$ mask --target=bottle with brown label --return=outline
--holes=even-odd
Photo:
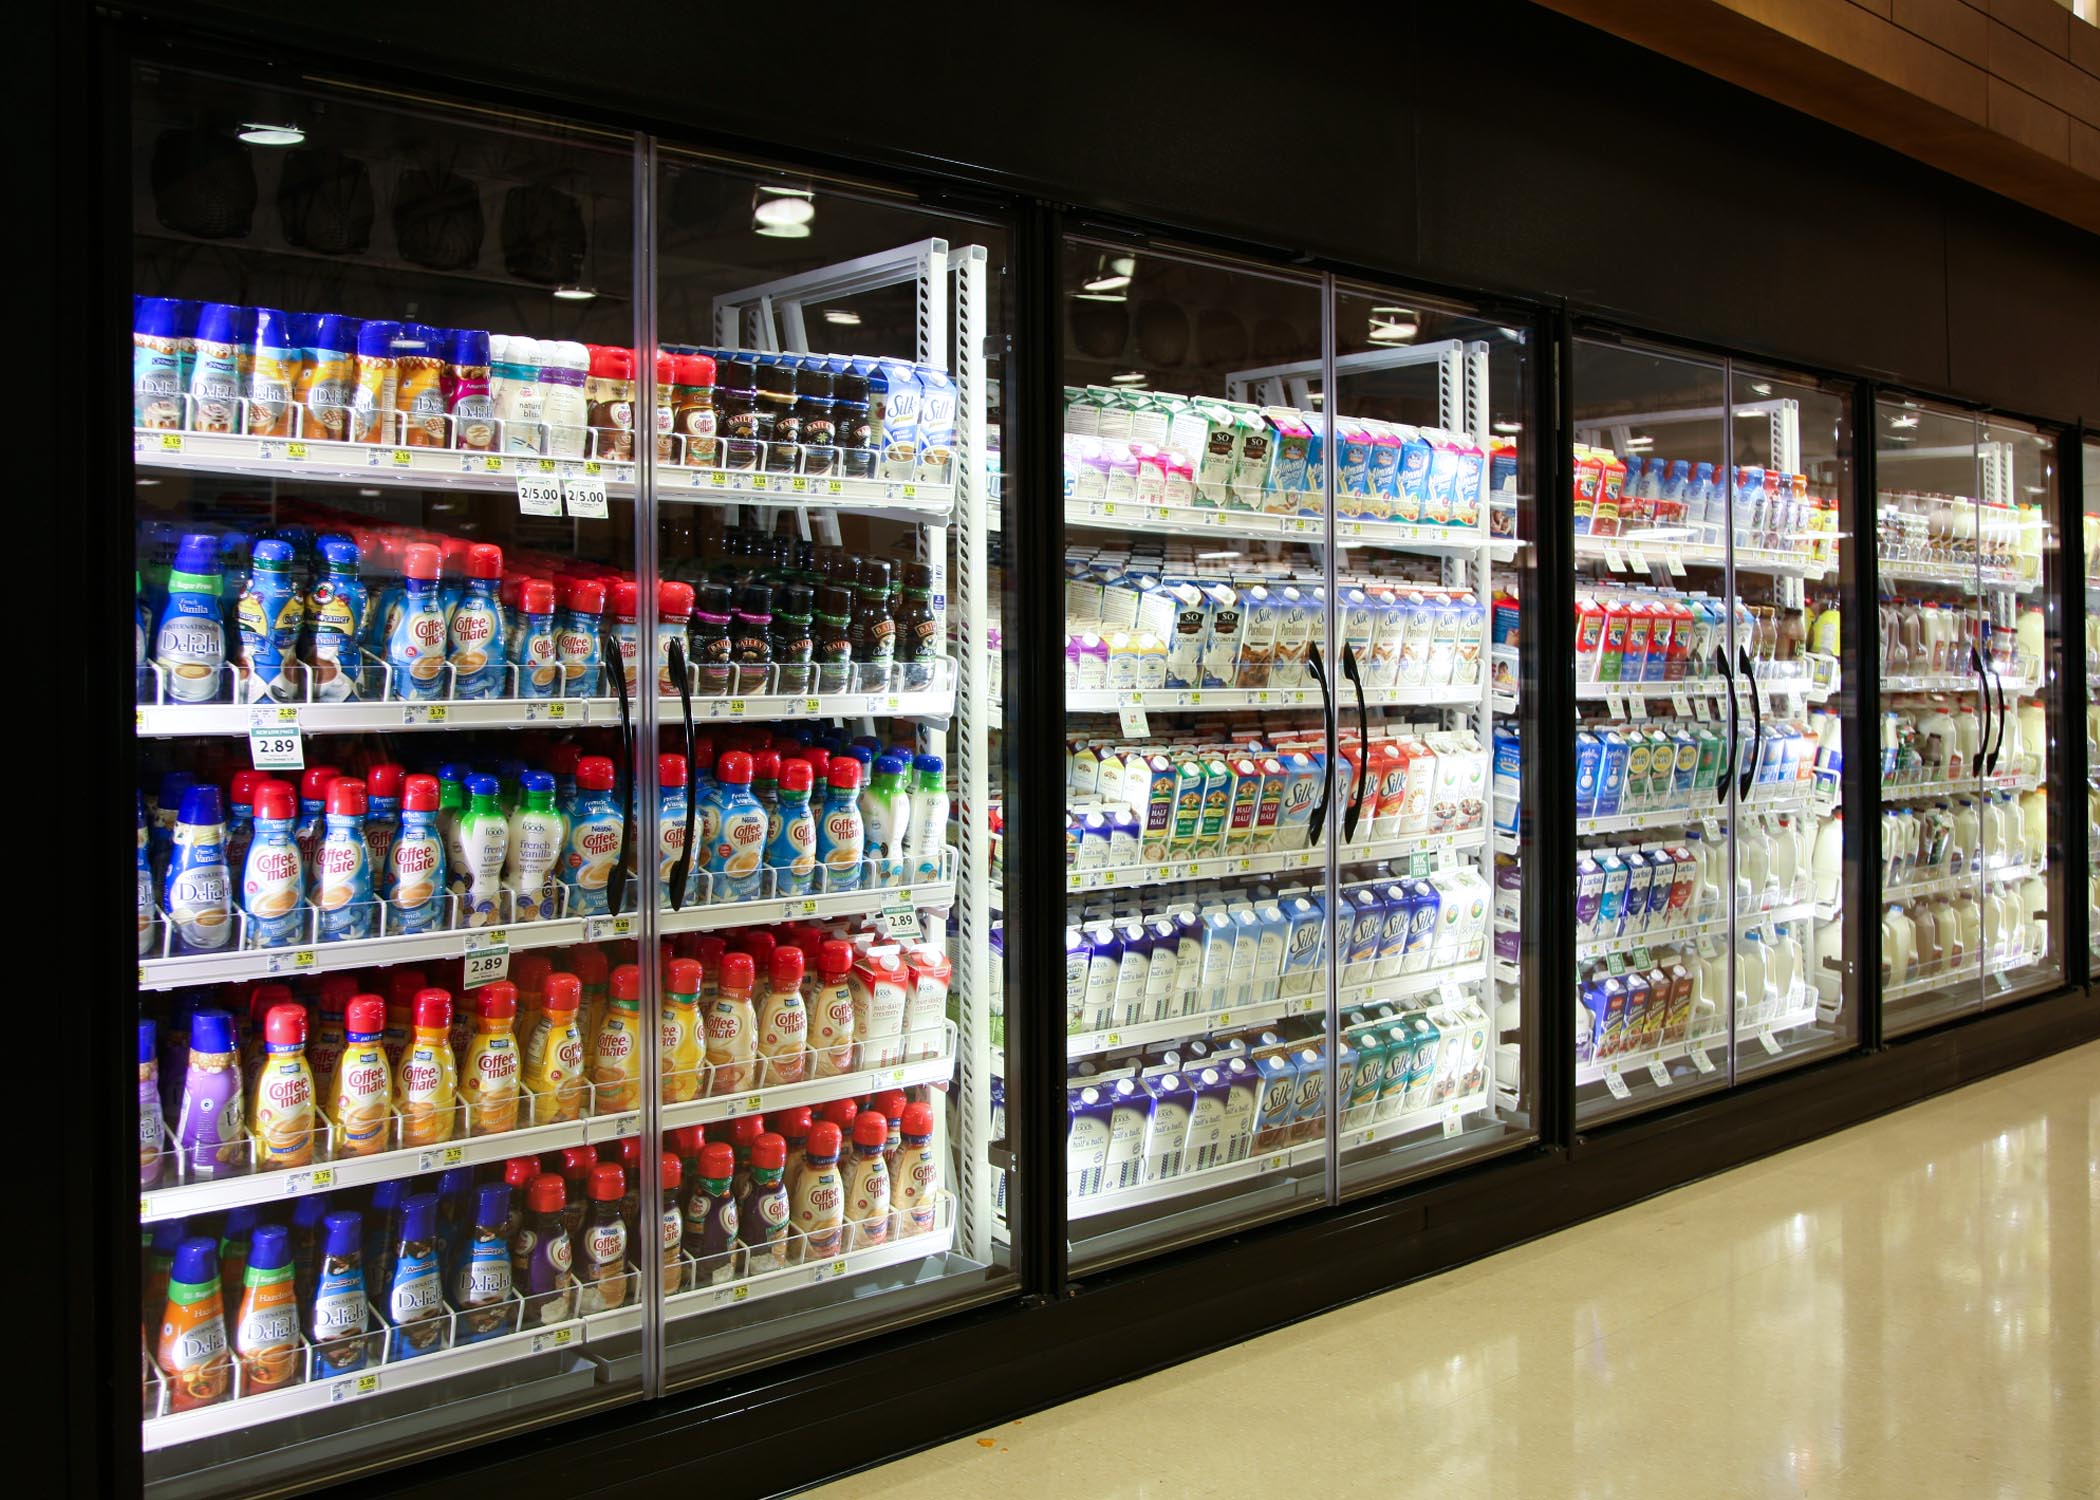
[[[634,458],[634,351],[621,347],[589,345],[589,365],[584,390],[591,446],[588,456],[604,461],[629,462]]]
[[[908,691],[923,691],[931,685],[934,671],[933,662],[941,655],[940,624],[932,605],[933,572],[929,564],[905,562],[902,566],[902,602],[894,620],[896,660],[903,664],[902,685]]]
[[[762,582],[749,582],[739,591],[731,623],[731,658],[735,667],[735,690],[738,695],[762,694],[769,690],[773,588]]]
[[[896,627],[889,608],[891,566],[881,559],[863,558],[857,566],[854,585],[851,642],[856,691],[879,692],[887,686],[895,648]]]
[[[717,462],[718,426],[714,388],[716,368],[713,358],[703,355],[678,355],[674,366],[676,382],[675,429],[683,443],[684,463],[692,467],[715,467]]]

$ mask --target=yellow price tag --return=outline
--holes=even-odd
[[[558,465],[551,459],[543,458],[536,460],[537,473],[546,474],[556,474]]]
[[[791,481],[790,488],[794,493],[804,493],[807,489],[807,481],[805,476],[794,476]]]
[[[181,433],[163,433],[160,438],[159,445],[163,452],[182,452],[184,445],[184,440]]]
[[[460,1145],[451,1145],[442,1149],[438,1155],[438,1164],[442,1167],[451,1167],[463,1164],[465,1157],[465,1148]]]
[[[835,1278],[844,1276],[846,1269],[846,1262],[842,1259],[832,1261],[830,1268],[830,1274]]]
[[[907,483],[901,487],[901,494],[904,499],[912,499],[916,497],[916,489],[915,485]]]
[[[739,1284],[731,1289],[730,1297],[733,1302],[740,1302],[747,1298],[749,1291],[749,1287],[743,1284]]]
[[[759,1094],[753,1094],[745,1098],[742,1102],[743,1108],[748,1111],[758,1111],[763,1106],[763,1096]]]
[[[751,476],[750,488],[755,491],[766,491],[769,487],[768,476],[761,474],[755,474]]]
[[[503,471],[504,461],[500,455],[491,454],[483,456],[482,465],[484,472],[493,473],[499,473]]]
[[[727,487],[727,474],[721,471],[712,471],[708,477],[710,486],[718,489]]]
[[[594,460],[584,462],[582,472],[589,476],[597,476],[601,471],[601,465]]]
[[[308,455],[308,448],[305,442],[294,441],[286,445],[285,455],[288,460],[299,461],[306,459]]]
[[[1113,517],[1116,513],[1116,505],[1112,502],[1103,502],[1099,507],[1099,514],[1103,517]]]
[[[821,705],[819,698],[812,697],[802,700],[801,711],[814,717],[820,713]]]
[[[142,1222],[149,1218],[149,1199],[143,1196],[140,1198],[139,1217]]]
[[[412,463],[412,454],[410,450],[402,448],[392,449],[391,462],[395,468],[406,468]]]
[[[843,481],[836,479],[832,479],[827,482],[827,493],[834,496],[842,494],[844,489]]]
[[[739,718],[746,714],[746,700],[738,698],[730,700],[728,707],[729,716]]]
[[[449,710],[447,705],[438,704],[429,706],[426,713],[426,721],[433,724],[440,724],[448,722]]]
[[[1218,1013],[1210,1022],[1213,1027],[1222,1028],[1230,1025],[1233,1019],[1231,1011]]]
[[[314,968],[316,963],[316,954],[311,950],[299,950],[292,955],[292,964],[295,969],[304,970],[310,970]]]

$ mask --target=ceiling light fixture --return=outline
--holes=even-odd
[[[1418,317],[1414,310],[1396,306],[1373,307],[1370,315],[1368,337],[1371,341],[1389,343],[1406,341],[1415,337],[1419,331]]]
[[[772,197],[756,204],[753,211],[754,220],[759,224],[771,226],[808,224],[814,217],[814,204],[806,197]]]
[[[1112,274],[1091,279],[1083,284],[1083,291],[1094,293],[1120,291],[1129,287],[1132,279],[1129,274]]]
[[[579,302],[593,300],[597,294],[594,289],[576,284],[564,284],[555,288],[552,295],[559,300]]]
[[[1621,446],[1628,451],[1640,450],[1645,452],[1654,446],[1654,438],[1650,436],[1637,436],[1627,438]]]
[[[1128,299],[1125,293],[1119,292],[1101,293],[1085,292],[1073,293],[1073,300],[1108,303],[1125,303]]]
[[[1119,384],[1141,384],[1146,382],[1148,377],[1145,373],[1138,371],[1128,371],[1115,374],[1110,377],[1112,383]]]
[[[1135,258],[1131,256],[1117,256],[1109,259],[1108,264],[1109,270],[1115,274],[1128,277],[1134,274],[1136,263]]]
[[[1772,393],[1772,386],[1766,382],[1753,382],[1750,386],[1751,392],[1760,397],[1769,397]]]
[[[760,236],[792,239],[809,237],[812,231],[808,223],[768,224],[754,221],[753,231]]]
[[[1890,417],[1890,427],[1905,430],[1916,428],[1919,424],[1919,416],[1914,412],[1901,412]]]
[[[852,310],[840,308],[828,308],[823,310],[823,319],[828,324],[839,326],[859,326],[861,322],[860,314]]]
[[[1508,419],[1501,419],[1492,423],[1492,429],[1495,433],[1505,435],[1513,435],[1522,432],[1522,423]]]
[[[1196,559],[1200,561],[1207,560],[1231,560],[1243,555],[1238,549],[1229,551],[1218,551],[1204,552],[1196,554]]]
[[[255,122],[241,124],[238,134],[240,140],[252,145],[284,147],[301,144],[305,139],[304,130],[293,124],[274,124]]]

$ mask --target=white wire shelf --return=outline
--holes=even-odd
[[[2039,778],[2031,774],[2009,773],[1986,777],[1982,776],[1912,782],[1879,782],[1878,799],[1884,803],[2002,791],[2021,792],[2035,789],[2041,784]]]
[[[1174,885],[1209,879],[1226,879],[1243,875],[1325,868],[1326,848],[1258,852],[1200,859],[1177,859],[1154,865],[1113,866],[1087,870],[1067,869],[1067,894],[1101,890]],[[1343,846],[1339,853],[1344,864],[1396,859],[1431,851],[1463,852],[1481,847],[1488,835],[1484,827],[1465,830],[1365,841]]]
[[[1815,918],[1827,921],[1826,909],[1809,900],[1791,900],[1766,908],[1743,911],[1732,916],[1725,912],[1698,921],[1583,938],[1575,945],[1577,962],[1630,953],[1635,948],[1677,946],[1706,937],[1726,936],[1732,929],[1747,930],[1767,924]],[[1809,880],[1797,880],[1796,892],[1808,888]]]
[[[1167,505],[1126,500],[1087,499],[1065,501],[1066,525],[1181,535],[1266,539],[1320,543],[1331,537],[1341,544],[1435,555],[1474,556],[1489,542],[1486,525],[1450,526],[1340,516],[1330,525],[1324,516],[1213,507]]]
[[[1676,577],[1691,567],[1720,568],[1727,560],[1728,549],[1722,543],[1693,541],[1649,535],[1584,535],[1574,537],[1576,558],[1603,562],[1609,570],[1641,576],[1660,566]],[[1824,578],[1835,565],[1796,549],[1735,547],[1734,562],[1738,572],[1801,577],[1812,581]]]
[[[1325,1139],[1317,1137],[1280,1148],[1254,1152],[1237,1161],[1161,1179],[1123,1190],[1068,1198],[1067,1219],[1078,1221],[1207,1192],[1239,1182],[1290,1170],[1319,1167],[1325,1162]],[[1345,1152],[1393,1140],[1486,1111],[1490,1103],[1489,1093],[1480,1092],[1342,1132],[1337,1147]]]
[[[1582,817],[1577,819],[1577,834],[1581,837],[1686,825],[1708,817],[1724,816],[1730,805],[1724,800],[1718,800],[1713,787],[1693,792],[1693,805],[1639,810],[1611,815]],[[1787,797],[1759,797],[1754,786],[1751,797],[1735,806],[1740,812],[1763,814],[1801,814],[1821,810],[1822,806],[1811,793]]]
[[[1882,883],[1881,900],[1884,905],[1906,903],[1923,897],[1973,891],[1980,885],[2021,881],[2046,873],[2046,864],[2013,863],[1972,868],[1960,874],[1894,884]]]
[[[1260,711],[1292,707],[1320,708],[1325,701],[1317,684],[1289,687],[1173,689],[1067,689],[1067,712],[1117,712],[1128,708],[1155,711]],[[1482,685],[1477,682],[1453,685],[1365,688],[1364,699],[1367,706],[1415,706],[1477,709],[1483,701]],[[1353,689],[1344,686],[1337,702],[1353,703]]]
[[[1881,579],[1931,584],[1973,594],[1988,592],[2032,593],[2041,586],[2039,579],[2024,579],[2017,568],[1995,565],[1979,567],[1973,560],[1954,559],[1943,561],[1882,557],[1877,560],[1877,572]]]
[[[909,1033],[882,1044],[892,1055],[874,1065],[796,1082],[730,1090],[718,1081],[722,1069],[703,1067],[686,1082],[710,1090],[709,1096],[661,1105],[660,1122],[665,1130],[870,1094],[880,1090],[946,1081],[953,1075],[958,1052],[956,1027],[945,1021],[916,1033]],[[640,1126],[638,1113],[594,1118],[588,1139],[592,1144],[635,1134]],[[800,1070],[807,1075],[814,1068],[814,1054],[805,1054]],[[756,1074],[756,1066],[739,1071]]]
[[[2001,956],[1987,963],[1970,963],[1955,971],[1946,971],[1910,978],[1896,984],[1884,986],[1880,992],[1884,1004],[1918,994],[1979,982],[1986,977],[2001,974],[2041,962],[2046,955],[2023,952],[2013,955]]]
[[[1697,1037],[1631,1052],[1620,1052],[1608,1058],[1577,1062],[1576,1085],[1583,1087],[1605,1082],[1609,1075],[1647,1074],[1652,1064],[1664,1064],[1691,1056],[1696,1051],[1706,1055],[1711,1063],[1710,1049],[1726,1044],[1725,1030],[1715,1029]],[[1769,1036],[1776,1040],[1778,1033],[1814,1022],[1817,1016],[1817,1006],[1812,1000],[1771,1016],[1745,1020],[1735,1027],[1737,1043]]]

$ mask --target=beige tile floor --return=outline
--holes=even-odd
[[[2100,1047],[2097,1043],[1443,1275],[816,1491],[823,1500],[1140,1499],[1257,1494],[1499,1500],[1565,1496],[1612,1500],[1806,1496],[1818,1500],[2046,1500],[2100,1491]]]

